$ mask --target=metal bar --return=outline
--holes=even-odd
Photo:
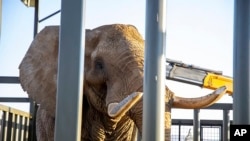
[[[38,21],[40,23],[44,21],[57,14],[61,12],[61,10],[59,10],[45,17]]]
[[[80,141],[81,133],[82,106],[83,92],[82,93],[83,87],[84,67],[85,31],[84,19],[85,17],[85,0],[72,0],[70,1],[66,0],[62,0],[61,9],[61,19],[60,36],[59,61],[57,99],[56,112],[55,141]]]
[[[38,109],[38,105],[34,102],[29,102],[31,103],[30,106],[30,113],[32,114],[32,118],[30,118],[30,122],[28,123],[30,124],[29,129],[29,135],[30,141],[36,141],[36,114]]]
[[[1,31],[2,25],[2,0],[0,0],[0,43],[1,41],[1,35],[2,29]]]
[[[204,140],[203,136],[203,132],[204,128],[203,126],[200,126],[200,140],[203,141]]]
[[[193,140],[196,141],[200,141],[200,119],[199,114],[200,110],[198,109],[194,109],[194,113],[193,126]]]
[[[8,112],[4,111],[2,111],[2,118],[1,133],[1,140],[4,141],[6,140],[7,130],[7,116]]]
[[[172,125],[184,125],[182,126],[187,125],[193,125],[193,120],[191,119],[172,119]],[[220,126],[223,124],[222,120],[200,120],[200,124],[203,125]],[[231,120],[230,123],[232,122]]]
[[[219,110],[223,109],[224,110],[232,110],[233,108],[233,104],[229,103],[216,103],[208,107],[202,108],[204,109]]]
[[[27,140],[29,138],[30,134],[28,131],[29,131],[29,128],[28,127],[30,123],[29,120],[30,122],[29,118],[25,117],[23,117],[24,123],[23,127],[22,128],[24,132],[22,133],[23,135],[23,139]],[[33,117],[32,116],[32,118],[33,118]]]
[[[136,141],[142,141],[142,138],[140,134],[138,128],[137,130],[136,137]]]
[[[35,0],[34,15],[34,26],[33,33],[33,37],[35,37],[38,31],[38,27],[39,13],[39,0]]]
[[[223,136],[223,141],[229,141],[229,134],[230,120],[229,110],[223,110],[223,134],[222,138]]]
[[[4,97],[0,97],[0,102],[19,102],[17,103],[22,102],[30,102],[30,99],[28,98],[14,98]]]
[[[181,141],[181,125],[178,125],[178,140]]]
[[[8,76],[0,76],[0,83],[20,83],[20,82],[18,77]]]
[[[145,75],[143,91],[144,91],[143,104],[143,135],[142,139],[145,141],[164,141],[164,125],[165,101],[165,57],[164,52],[165,46],[166,23],[165,19],[166,9],[166,0],[156,0],[154,1],[150,0],[146,0],[146,25],[145,60],[145,66],[144,73]]]
[[[12,126],[13,120],[13,113],[8,112],[8,117],[7,130],[7,136],[6,136],[8,141],[11,141],[12,139],[12,134],[13,136],[12,129],[13,124]]]
[[[29,110],[31,114],[32,112],[32,118],[30,120],[29,125],[30,123],[29,130],[29,136],[28,140],[31,141],[36,141],[36,120],[35,116],[36,118],[37,104],[35,102],[31,101],[30,102],[30,108]],[[33,35],[34,39],[37,34],[38,30],[39,11],[39,0],[35,0],[34,13],[34,22]]]
[[[250,107],[250,89],[249,85],[250,77],[249,73],[250,69],[250,41],[249,43],[250,35],[250,0],[235,0],[234,7],[234,40],[233,61],[233,75],[234,83],[233,90],[234,88],[233,103],[233,118],[234,124],[250,124],[250,113],[249,115]]]
[[[221,109],[226,110],[232,110],[233,108],[233,104],[229,103],[216,103],[208,107],[202,108],[203,109],[219,110],[223,110]]]

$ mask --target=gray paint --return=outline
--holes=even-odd
[[[164,125],[165,119],[164,121],[165,103],[165,72],[165,57],[164,53],[165,45],[166,22],[165,18],[166,10],[166,0],[146,0],[146,25],[145,30],[146,28],[145,52],[144,81],[144,85],[143,89],[144,93],[143,102],[143,133],[142,140],[147,141],[164,141]]]
[[[249,53],[250,49],[250,44],[249,40],[250,36],[249,32],[250,28],[250,1],[248,0],[235,0],[234,27],[234,40],[233,61],[233,75],[234,83],[233,90],[234,88],[233,101],[233,123],[236,124],[250,124],[250,113],[249,115],[250,107],[250,90],[249,83],[250,79],[249,74],[250,68]]]
[[[61,18],[60,37],[59,62],[58,79],[57,102],[56,118],[55,127],[55,141],[79,141],[81,136],[81,128],[82,106],[83,91],[84,61],[84,54],[85,32],[84,26],[85,10],[85,0],[62,0],[61,11]]]
[[[193,141],[200,141],[200,117],[199,112],[200,114],[200,109],[194,109],[194,113],[193,126]]]
[[[227,110],[223,110],[223,134],[222,132],[223,136],[223,141],[229,141],[230,139],[229,135],[231,134],[229,134],[230,122],[230,117],[229,112],[231,111]]]
[[[1,31],[2,25],[2,0],[0,0],[0,43],[1,41],[1,35],[2,29]]]

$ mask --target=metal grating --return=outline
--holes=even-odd
[[[202,126],[201,131],[202,135],[201,136],[201,140],[204,141],[219,141],[223,140],[221,138],[221,129],[222,131],[221,127],[223,126]]]

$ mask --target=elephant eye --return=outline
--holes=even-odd
[[[96,60],[95,63],[95,69],[100,70],[102,70],[104,68],[103,63],[101,60]]]

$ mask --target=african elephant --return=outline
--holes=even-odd
[[[135,27],[131,25],[114,24],[101,26],[92,30],[86,30],[85,51],[84,86],[82,125],[82,141],[95,141],[118,140],[129,141],[133,140],[137,126],[140,136],[142,133],[142,118],[143,78],[144,56],[144,41],[142,37]],[[52,141],[54,136],[55,111],[56,107],[57,75],[58,46],[59,42],[59,26],[47,26],[36,36],[21,63],[19,67],[20,71],[20,80],[23,90],[27,92],[30,98],[37,102],[40,105],[37,114],[37,135],[38,141]],[[222,87],[209,95],[197,98],[183,98],[177,96],[166,86],[165,101],[165,140],[170,140],[171,116],[171,107],[192,109],[205,107],[214,103],[224,95],[226,87]]]

